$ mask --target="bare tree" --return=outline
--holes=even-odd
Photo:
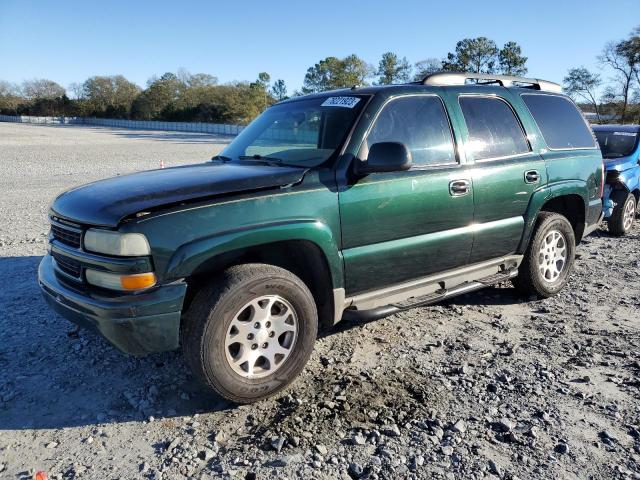
[[[628,55],[625,51],[626,40],[621,42],[610,42],[606,44],[601,54],[598,58],[601,64],[610,68],[615,72],[614,80],[617,82],[622,105],[620,114],[621,118],[621,123],[625,123],[626,116],[631,88],[638,66],[637,61],[635,61],[633,56]]]
[[[585,100],[594,107],[598,123],[601,123],[601,118],[599,106],[597,100],[597,89],[603,83],[599,75],[591,72],[584,67],[570,69],[567,75],[564,79],[564,91],[575,99],[580,98]]]
[[[34,79],[24,81],[22,85],[22,94],[26,99],[31,101],[45,99],[52,99],[61,97],[67,93],[64,88],[55,82],[47,79]]]

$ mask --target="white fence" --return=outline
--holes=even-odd
[[[237,135],[243,130],[244,126],[229,124],[219,124],[196,122],[174,122],[110,119],[87,117],[47,117],[25,116],[16,116],[0,115],[0,122],[8,122],[38,124],[75,124],[137,129],[152,130],[179,131],[217,134],[226,135]]]

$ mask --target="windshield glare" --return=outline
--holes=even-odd
[[[234,160],[267,157],[266,159],[289,165],[312,167],[320,165],[332,156],[341,145],[364,104],[364,98],[352,96],[327,97],[289,102],[272,106],[248,125],[221,154]]]
[[[627,156],[632,154],[636,145],[638,134],[634,132],[596,131],[595,133],[604,158],[615,158]]]

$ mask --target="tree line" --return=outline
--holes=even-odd
[[[268,73],[262,71],[254,81],[219,84],[217,77],[204,73],[192,74],[185,70],[150,78],[144,89],[122,76],[94,76],[81,83],[71,84],[68,90],[53,81],[45,79],[28,80],[17,86],[0,80],[0,113],[14,115],[61,116],[85,116],[145,120],[186,121],[245,124],[273,103],[288,98],[287,86],[282,79],[272,80]],[[514,41],[507,42],[501,47],[487,37],[461,39],[444,58],[429,58],[413,63],[393,52],[385,52],[375,66],[354,54],[341,58],[330,56],[307,68],[301,90],[292,92],[294,96],[353,86],[382,85],[419,81],[427,75],[442,71],[453,71],[524,76],[528,73],[527,57],[523,55],[521,47]],[[638,120],[640,98],[640,26],[625,39],[607,44],[598,59],[601,66],[614,74],[605,81],[601,74],[592,72],[583,67],[571,68],[564,80],[565,91],[587,108],[593,108],[600,121],[606,113],[612,113],[623,121]]]

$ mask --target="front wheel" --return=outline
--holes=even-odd
[[[196,295],[185,319],[182,341],[185,356],[191,367],[209,387],[223,397],[237,403],[251,403],[272,395],[290,384],[304,367],[313,349],[317,333],[318,320],[316,306],[312,295],[304,283],[291,272],[274,266],[261,264],[245,264],[229,268]]]
[[[575,251],[575,238],[572,226],[566,218],[560,214],[549,212],[541,212],[538,218],[537,226],[520,266],[518,276],[511,281],[519,292],[528,295],[536,295],[545,298],[555,295],[561,290],[568,281],[568,277],[574,261]]]
[[[631,228],[635,220],[637,206],[635,196],[625,190],[616,190],[612,195],[612,200],[616,203],[611,216],[607,221],[609,231],[612,235],[619,236],[624,236]]]

